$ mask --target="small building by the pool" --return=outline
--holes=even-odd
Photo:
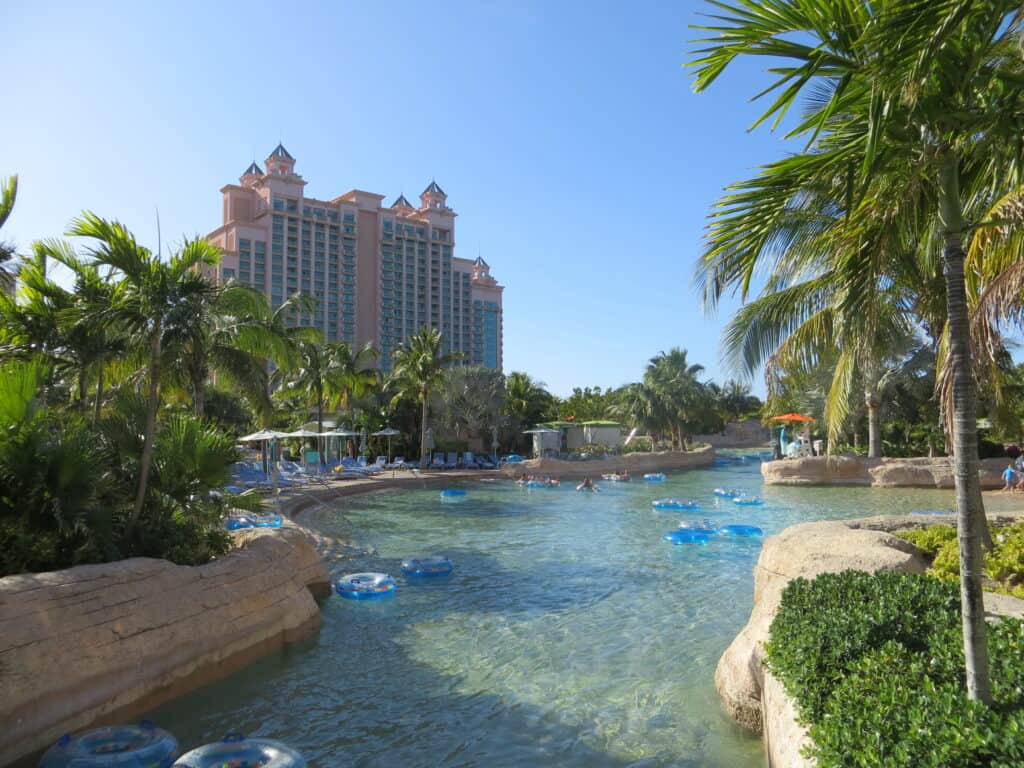
[[[622,427],[618,422],[603,420],[582,421],[584,422],[566,421],[556,421],[547,423],[542,426],[558,429],[561,433],[558,449],[546,442],[544,448],[563,451],[573,451],[583,448],[588,445],[602,445],[610,448],[621,446],[624,440]],[[551,435],[551,439],[555,439],[555,435]]]

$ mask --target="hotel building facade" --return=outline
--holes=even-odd
[[[424,326],[440,330],[447,352],[463,352],[464,363],[502,370],[502,287],[490,274],[489,265],[481,258],[471,260],[455,257],[455,214],[439,184],[432,181],[420,196],[420,206],[414,207],[402,194],[387,207],[381,195],[354,189],[326,202],[304,196],[305,180],[295,172],[295,160],[280,143],[266,160],[263,170],[253,162],[236,184],[223,186],[223,224],[206,237],[225,252],[220,264],[208,272],[219,281],[235,280],[264,292],[275,310],[289,297],[298,293],[316,298],[316,310],[296,319],[299,323],[321,329],[326,340],[343,340],[358,347],[370,341],[380,351],[380,368],[390,370],[394,351]]]

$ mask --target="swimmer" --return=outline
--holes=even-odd
[[[585,491],[598,492],[599,490],[594,484],[590,477],[586,476],[580,485],[577,486],[576,491]]]

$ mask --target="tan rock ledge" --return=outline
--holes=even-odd
[[[840,455],[777,460],[761,462],[761,471],[765,484],[772,485],[870,486],[887,487],[954,488],[953,461],[949,457],[929,458],[890,458],[870,459],[862,456]],[[980,467],[982,488],[1002,488],[1001,473],[1008,463],[1008,458],[982,460]]]
[[[641,479],[640,475],[647,472],[670,471],[711,466],[714,462],[715,449],[710,446],[703,446],[690,451],[637,452],[603,459],[592,459],[577,461],[567,461],[549,458],[528,460],[518,463],[504,465],[500,471],[506,478],[517,477],[522,473],[548,475],[564,478],[581,478],[587,476],[597,479],[603,474],[625,470]]]
[[[123,722],[185,692],[225,676],[283,644],[299,640],[319,626],[321,616],[315,598],[330,591],[328,572],[306,530],[290,524],[280,529],[243,531],[236,534],[241,548],[204,566],[177,566],[165,560],[137,558],[107,564],[82,566],[56,572],[10,576],[0,579],[0,765],[6,766],[47,747],[63,734],[106,723]]]
[[[764,667],[764,646],[783,591],[790,579],[801,577],[811,579],[821,574],[846,570],[924,572],[927,565],[918,551],[909,543],[892,535],[892,531],[944,523],[915,516],[878,516],[859,520],[813,522],[794,525],[766,539],[754,571],[754,601],[749,620],[720,659],[715,672],[715,684],[727,712],[743,727],[762,736],[768,756],[768,765],[774,768],[803,768],[811,765],[799,753],[806,740],[806,731],[796,723],[794,705],[782,687]],[[1024,610],[1024,601],[1005,596],[985,593],[986,608],[991,616],[1020,616]],[[1008,522],[1013,519],[997,517],[991,519]]]

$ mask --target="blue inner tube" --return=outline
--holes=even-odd
[[[681,521],[679,524],[679,529],[707,535],[711,535],[716,534],[717,530],[710,521],[706,519],[702,521]]]
[[[256,526],[256,517],[248,515],[230,515],[224,523],[225,530],[231,531],[252,528]]]
[[[759,506],[763,504],[763,500],[757,497],[734,497],[733,502],[738,505],[743,506]]]
[[[408,559],[401,563],[401,571],[408,576],[426,577],[450,575],[453,570],[453,563],[449,558],[442,556],[428,556]]]
[[[739,536],[744,537],[759,536],[763,535],[763,531],[759,527],[748,525],[733,524],[724,526],[718,529],[717,533],[724,535]]]
[[[81,766],[107,768],[170,768],[178,751],[178,743],[173,735],[147,721],[143,721],[136,725],[113,726],[91,730],[77,735],[66,734],[47,750],[39,764],[40,768],[71,768]]]
[[[656,509],[699,509],[701,504],[691,499],[684,500],[676,499],[661,499],[652,501],[652,507]]]
[[[240,734],[229,734],[220,742],[202,746],[183,755],[174,765],[178,768],[220,768],[227,766],[234,768],[306,768],[306,762],[300,754],[281,742],[267,739],[254,738],[248,739]]]
[[[462,497],[467,495],[466,491],[462,489],[445,489],[440,491],[441,498],[447,498]]]
[[[647,473],[649,474],[644,474],[643,479],[649,482],[661,482],[665,481],[666,477],[663,473]]]
[[[260,528],[279,528],[282,526],[283,520],[281,515],[273,514],[263,514],[257,516],[255,520],[255,527]]]
[[[528,488],[545,488],[549,486],[543,481],[532,480],[524,483],[523,485]]]
[[[388,596],[394,593],[397,585],[394,579],[387,573],[365,573],[349,574],[341,577],[335,584],[335,590],[341,597],[349,599],[373,599]]]
[[[664,534],[662,538],[663,540],[677,545],[682,544],[691,544],[706,545],[710,538],[710,534],[701,531],[686,529],[678,529]]]
[[[742,495],[744,493],[740,490],[736,489],[720,488],[720,487],[714,489],[713,493],[715,496],[732,499]]]

